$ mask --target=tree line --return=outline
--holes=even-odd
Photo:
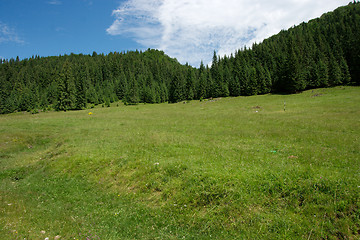
[[[250,48],[244,47],[229,56],[220,57],[214,52],[211,66],[205,66],[202,62],[198,69],[187,64],[182,65],[175,59],[169,57],[162,51],[149,49],[145,51],[114,52],[106,55],[95,52],[91,55],[75,54],[61,56],[45,57],[34,56],[25,60],[13,59],[0,61],[0,113],[9,113],[19,111],[32,111],[52,109],[60,111],[77,110],[100,104],[108,106],[115,101],[121,100],[126,104],[176,102],[187,100],[233,96],[245,96],[278,92],[287,93],[295,93],[306,89],[344,85],[360,85],[360,3],[355,1],[348,5],[337,9],[318,18],[283,31],[265,40],[261,44],[254,43]]]

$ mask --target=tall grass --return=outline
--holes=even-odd
[[[360,89],[356,87],[336,87],[338,88],[311,90],[295,95],[270,95],[217,99],[210,101],[170,104],[123,106],[91,109],[92,115],[88,114],[89,110],[69,112],[46,112],[35,115],[20,113],[0,116],[0,239],[39,239],[59,237],[63,239],[292,239],[319,239],[358,238],[360,233],[360,146],[359,142],[360,134]]]

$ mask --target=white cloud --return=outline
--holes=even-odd
[[[109,35],[121,35],[132,38],[147,48],[157,48],[163,50],[172,57],[176,57],[182,63],[188,62],[193,65],[198,65],[202,59],[206,63],[210,63],[214,49],[221,55],[227,55],[244,46],[251,46],[254,41],[259,42],[282,30],[317,17],[326,12],[331,11],[343,4],[347,4],[349,0],[271,0],[152,0],[126,0],[112,14],[115,18],[115,22],[106,30]]]
[[[8,25],[1,22],[0,23],[0,44],[2,43],[9,42],[13,42],[21,44],[23,44],[25,43],[18,35],[15,30],[8,26]]]

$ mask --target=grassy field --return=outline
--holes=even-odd
[[[188,103],[128,106],[114,104],[109,108],[96,107],[90,110],[67,112],[46,112],[38,114],[20,113],[0,116],[0,239],[144,239],[360,239],[360,87],[338,87],[336,88],[311,90],[295,95],[270,95],[219,99],[203,101],[192,101]]]

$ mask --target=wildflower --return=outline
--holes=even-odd
[[[88,114],[89,116],[93,114],[94,113],[90,112]]]
[[[155,163],[153,164],[155,165],[159,165],[159,163],[157,162]]]

